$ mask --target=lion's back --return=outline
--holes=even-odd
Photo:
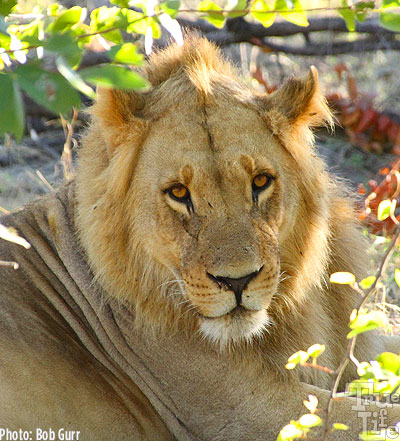
[[[116,375],[94,356],[84,343],[99,346],[94,332],[86,322],[83,314],[69,291],[74,283],[68,276],[68,271],[57,249],[57,244],[49,239],[53,233],[48,222],[52,197],[29,206],[17,213],[0,219],[2,224],[12,227],[32,245],[29,249],[1,240],[0,245],[1,260],[18,262],[20,269],[0,268],[0,393],[2,400],[0,411],[1,426],[12,430],[31,430],[34,438],[36,429],[67,429],[81,434],[79,439],[92,440],[108,440],[159,439],[171,439],[170,435],[151,405],[136,385],[122,373]]]

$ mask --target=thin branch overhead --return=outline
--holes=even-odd
[[[400,50],[400,40],[397,33],[389,31],[381,27],[376,19],[370,19],[356,25],[356,31],[351,34],[360,34],[359,38],[349,42],[345,37],[349,32],[344,21],[338,17],[309,18],[309,26],[302,27],[286,21],[276,22],[271,26],[266,28],[260,24],[249,22],[241,17],[232,19],[228,19],[223,29],[219,29],[204,20],[192,20],[179,18],[180,25],[188,30],[195,29],[211,41],[221,46],[244,42],[256,45],[270,52],[280,52],[301,55],[327,55],[380,50]],[[287,37],[300,34],[305,36],[303,45],[281,44],[270,38],[275,37]],[[314,33],[334,33],[329,37],[334,40],[324,44],[320,42],[314,43],[311,38]],[[340,36],[340,40],[335,41],[336,36]]]

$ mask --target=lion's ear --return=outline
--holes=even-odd
[[[332,126],[333,122],[332,115],[327,105],[326,101],[319,88],[318,75],[317,69],[312,65],[306,78],[298,79],[291,78],[278,90],[263,99],[263,115],[274,133],[278,134],[301,135],[301,130],[309,132],[309,128],[325,125]]]
[[[134,91],[129,91],[114,89],[103,87],[97,87],[97,101],[91,108],[90,112],[98,124],[96,126],[102,133],[106,142],[109,154],[111,155],[119,145],[125,144],[133,139],[136,143],[140,141],[144,135],[147,127],[147,123],[145,119],[141,117],[141,113],[144,107],[144,96]]]

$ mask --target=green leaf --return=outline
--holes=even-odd
[[[373,395],[375,387],[375,384],[372,382],[368,382],[364,380],[355,380],[348,384],[347,387],[348,396],[356,396],[369,395]]]
[[[92,10],[90,17],[90,27],[92,31],[104,30],[115,26],[116,22],[120,20],[120,8],[116,7],[109,8],[105,6]]]
[[[347,0],[342,0],[341,5],[342,9],[339,9],[339,13],[343,18],[349,31],[353,33],[356,29],[355,13],[354,12],[349,6]]]
[[[0,121],[0,136],[9,133],[13,134],[18,141],[23,137],[25,123],[24,114],[23,102],[20,90],[17,83],[11,75],[11,74],[0,72],[0,112],[1,116]]]
[[[400,31],[400,14],[397,12],[393,12],[385,11],[383,8],[381,11],[379,22],[381,26],[391,31],[398,32]]]
[[[368,375],[359,380],[355,380],[350,383],[347,388],[348,391],[347,396],[355,396],[376,395],[386,394],[386,396],[396,390],[399,383],[399,377],[395,376],[389,372],[389,374],[392,375],[392,378],[385,380],[384,372],[388,372],[374,368],[369,368]]]
[[[341,423],[334,423],[333,426],[333,430],[342,430],[346,431],[349,430],[349,426],[346,425]]]
[[[0,15],[7,16],[13,9],[16,6],[17,2],[16,0],[0,0]]]
[[[393,8],[400,7],[400,0],[383,0],[382,3],[382,9]]]
[[[56,33],[49,37],[45,42],[44,46],[45,50],[52,52],[59,55],[63,56],[69,65],[73,67],[77,67],[82,59],[83,49],[79,47],[76,39],[69,33],[60,34]]]
[[[280,12],[280,15],[286,20],[299,26],[306,27],[310,25],[307,19],[307,16],[302,5],[301,0],[293,0],[289,2],[292,7],[289,7],[287,0],[276,0],[275,5],[275,10],[284,11],[289,11],[287,12]]]
[[[153,39],[157,39],[161,38],[162,33],[160,25],[158,23],[155,18],[151,17],[148,17],[147,20],[147,25],[151,27],[152,29]]]
[[[228,13],[228,17],[233,18],[234,18],[246,15],[246,11],[248,7],[247,4],[247,0],[228,0],[225,9],[232,11]],[[243,11],[241,12],[234,12],[236,11]]]
[[[362,362],[358,365],[357,369],[357,373],[360,377],[364,378],[364,377],[370,369],[371,368],[371,364],[367,362]]]
[[[83,21],[86,17],[86,8],[82,8],[78,6],[74,6],[64,12],[56,18],[54,22],[49,25],[46,32],[62,32],[70,28],[76,24]]]
[[[398,286],[400,287],[400,269],[395,269],[395,280]]]
[[[359,286],[364,290],[368,289],[375,283],[376,279],[376,277],[374,276],[369,276],[363,279],[359,282]]]
[[[15,228],[11,227],[7,227],[1,224],[0,225],[0,238],[17,244],[22,246],[28,250],[31,246],[28,241],[26,241],[23,237],[19,236]]]
[[[126,25],[125,27],[127,32],[132,33],[136,33],[144,35],[146,31],[147,23],[144,14],[129,9],[125,10],[121,10],[121,16],[123,16],[126,21]]]
[[[322,424],[322,421],[320,417],[314,414],[306,414],[302,416],[301,416],[298,422],[302,426],[308,428],[310,428],[318,426]]]
[[[385,430],[379,431],[373,431],[363,432],[359,434],[360,439],[364,441],[399,441],[400,439],[400,433],[399,435],[396,431],[392,431],[389,429]]]
[[[400,356],[390,352],[384,352],[376,357],[376,360],[381,364],[382,368],[393,373],[396,375],[400,374],[399,373],[400,367]]]
[[[354,283],[355,283],[356,280],[354,274],[347,272],[337,272],[330,275],[330,281],[331,283],[340,284],[346,284],[350,285]]]
[[[28,45],[35,46],[41,46],[43,42],[39,39],[39,35],[40,31],[43,27],[43,22],[39,20],[36,20],[29,24],[30,25],[25,26],[23,30],[19,36],[20,41],[26,42]]]
[[[123,40],[120,30],[116,29],[108,32],[103,33],[102,36],[102,37],[111,42],[115,44],[120,44],[124,41]]]
[[[257,0],[252,4],[250,15],[260,22],[264,27],[268,27],[273,24],[276,17],[276,13],[270,13],[265,11],[271,11],[271,7],[267,4],[265,0]]]
[[[2,33],[0,33],[0,48],[4,48],[5,50],[9,50],[10,48],[11,41],[11,37],[9,35]]]
[[[298,364],[302,364],[306,362],[309,358],[310,357],[308,353],[304,351],[298,351],[290,356],[288,360],[288,362],[285,366],[286,369],[290,370],[295,368]]]
[[[180,0],[167,0],[160,3],[160,7],[162,11],[166,13],[172,18],[176,18],[178,14],[180,6]]]
[[[307,400],[303,400],[303,404],[310,412],[311,413],[315,413],[317,409],[318,404],[318,400],[316,396],[310,394],[308,397],[308,402]]]
[[[58,73],[45,71],[37,64],[26,64],[17,66],[15,71],[19,85],[33,100],[44,106],[54,113],[59,113],[66,114],[73,107],[79,107],[81,102],[79,95],[75,89]]]
[[[375,2],[373,1],[358,1],[360,2],[354,4],[355,10],[356,19],[361,22],[364,22],[368,14],[371,10],[373,11],[375,7]]]
[[[287,425],[283,427],[278,436],[277,441],[292,441],[295,439],[303,436],[303,430],[297,426],[296,426],[293,421],[292,423]]]
[[[381,311],[365,312],[367,311],[361,311],[357,314],[352,313],[351,317],[351,321],[349,326],[352,330],[347,336],[348,340],[352,338],[356,335],[381,327],[387,326],[387,318],[385,314]]]
[[[199,11],[204,11],[204,15],[203,13],[200,17],[209,22],[218,28],[222,28],[224,26],[225,18],[221,7],[216,4],[210,0],[203,0],[199,5],[197,9]]]
[[[113,46],[108,52],[108,54],[112,60],[116,63],[134,65],[141,65],[144,59],[143,55],[137,52],[137,47],[132,43],[123,43],[125,44]]]
[[[60,4],[56,3],[52,3],[54,4],[49,5],[47,9],[47,15],[52,16],[56,16],[58,11],[60,8],[61,7]]]
[[[129,8],[129,0],[110,0],[110,3],[113,4],[114,4],[122,8]]]
[[[386,219],[390,216],[392,203],[391,202],[390,200],[385,200],[381,201],[378,207],[378,210],[377,217],[379,221],[382,221]]]
[[[359,434],[360,439],[364,441],[387,441],[386,436],[384,433],[377,432],[371,431],[367,431],[369,432],[363,432]]]
[[[146,14],[148,7],[149,0],[132,0],[128,3],[130,7],[134,7],[138,9],[141,9]]]
[[[308,348],[307,352],[310,357],[315,358],[321,355],[325,350],[325,345],[315,344]]]
[[[90,86],[85,83],[77,72],[72,70],[61,56],[56,58],[56,63],[58,70],[63,76],[73,87],[81,92],[93,100],[97,99],[96,98],[96,94]]]
[[[110,87],[122,89],[142,89],[148,86],[148,82],[137,73],[120,66],[105,64],[80,70],[81,77],[86,81],[93,84],[99,84],[106,87]]]
[[[93,10],[90,16],[90,28],[92,32],[102,32],[102,36],[106,39],[116,44],[124,42],[119,29],[125,29],[127,25],[126,16],[127,13],[117,7],[110,8],[103,6]]]

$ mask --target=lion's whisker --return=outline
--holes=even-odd
[[[176,283],[181,283],[185,282],[181,279],[173,279],[175,280],[170,280],[162,283],[156,288],[158,288],[168,285]]]

